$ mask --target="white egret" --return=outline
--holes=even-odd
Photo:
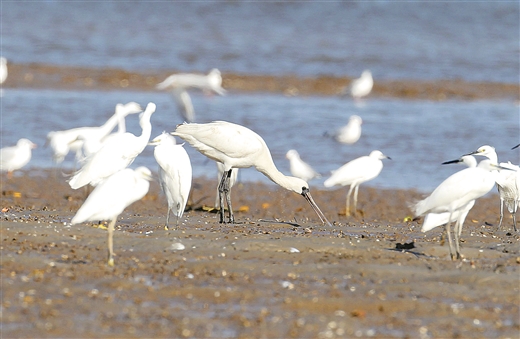
[[[32,149],[36,148],[37,145],[33,143],[29,140],[24,138],[18,140],[17,144],[14,146],[5,147],[0,150],[0,171],[6,171],[9,179],[10,177],[11,179],[13,171],[17,170],[23,167],[28,164],[31,159],[32,155]]]
[[[417,203],[414,207],[415,216],[419,216],[431,213],[449,213],[450,215],[446,227],[450,248],[450,257],[460,259],[459,238],[459,233],[458,229],[462,227],[462,224],[456,226],[455,234],[455,250],[453,250],[453,245],[450,228],[451,224],[457,217],[461,217],[465,210],[471,202],[487,194],[493,187],[495,183],[495,179],[498,172],[495,170],[500,167],[487,158],[479,163],[478,167],[468,168],[457,172],[446,179],[433,191],[429,197]]]
[[[421,231],[426,232],[438,226],[443,225],[449,222],[450,216],[450,212],[446,212],[442,213],[429,213],[425,215]],[[475,201],[474,200],[467,204],[465,208],[460,210],[456,211],[452,217],[453,220],[457,220],[455,231],[457,231],[460,238],[463,225],[466,217],[469,212],[474,205]],[[443,164],[461,163],[465,164],[468,168],[472,168],[477,167],[477,161],[474,156],[469,155],[465,155],[460,158],[455,160],[444,162]]]
[[[154,145],[154,156],[159,166],[159,177],[161,187],[167,199],[168,207],[165,229],[168,229],[170,212],[172,212],[177,218],[177,223],[182,216],[186,206],[191,188],[192,178],[192,168],[189,156],[182,145],[177,145],[174,137],[164,131],[163,133],[152,140],[148,145]]]
[[[220,195],[219,191],[220,181],[224,173],[224,167],[223,163],[217,162],[215,162],[217,167],[217,176],[218,180],[216,197],[214,206],[216,207],[214,208],[219,208],[220,204]],[[229,185],[229,194],[231,194],[231,189],[235,184],[237,182],[238,174],[239,169],[237,168],[233,170],[231,175],[229,179],[230,180]]]
[[[362,118],[357,115],[352,115],[349,119],[348,124],[339,129],[336,133],[335,138],[338,142],[346,144],[353,144],[358,141],[361,135],[362,129],[361,127],[362,123]]]
[[[299,154],[296,150],[292,149],[286,153],[286,157],[290,163],[290,171],[293,176],[301,179],[307,182],[314,178],[319,178],[322,176],[317,172],[308,164],[301,159]]]
[[[7,61],[5,57],[0,57],[0,84],[3,84],[7,78],[8,74]]]
[[[350,197],[353,191],[354,193],[354,214],[356,214],[358,190],[360,184],[373,179],[377,177],[383,168],[382,159],[392,159],[378,150],[374,150],[367,156],[363,156],[355,159],[349,162],[332,172],[332,176],[324,182],[324,187],[331,187],[336,185],[345,186],[350,185],[346,200],[346,215],[350,217]]]
[[[114,266],[113,237],[114,227],[118,217],[123,211],[128,206],[144,197],[147,193],[149,189],[149,182],[152,178],[150,170],[145,167],[139,167],[134,170],[127,168],[114,173],[96,187],[88,197],[72,219],[70,224],[76,224],[88,221],[93,221],[108,220],[108,266]]]
[[[220,71],[217,69],[212,69],[207,75],[184,73],[173,74],[157,85],[156,88],[160,90],[179,88],[194,88],[202,90],[206,92],[214,92],[220,95],[224,95],[226,92],[222,87],[222,79]]]
[[[503,219],[503,207],[505,203],[508,210],[513,216],[513,223],[515,231],[517,231],[516,224],[516,213],[520,200],[520,172],[516,171],[520,168],[508,162],[509,163],[501,163],[498,165],[511,170],[499,171],[496,177],[496,183],[500,198],[500,219],[498,227],[501,226]],[[498,157],[495,148],[489,145],[485,145],[478,148],[476,151],[469,153],[471,155],[480,155],[486,157],[491,160],[492,163],[498,163]]]
[[[234,219],[229,192],[230,188],[230,179],[233,169],[253,167],[275,183],[286,189],[303,195],[318,215],[322,222],[331,225],[314,201],[309,192],[308,184],[302,179],[284,175],[277,169],[272,159],[270,151],[265,142],[258,134],[243,126],[223,121],[217,121],[198,125],[194,123],[178,125],[176,129],[172,134],[185,140],[202,154],[215,161],[220,162],[224,165],[224,172],[219,186],[220,200],[220,222],[224,223],[224,195],[226,199],[229,213],[229,222],[234,224]]]
[[[374,83],[371,72],[368,70],[364,70],[361,75],[361,77],[352,81],[351,84],[344,89],[343,92],[345,94],[349,93],[354,99],[359,99],[363,97],[368,95],[371,91]]]
[[[142,134],[138,136],[128,132],[115,135],[104,143],[102,147],[95,153],[86,159],[84,165],[80,168],[69,181],[70,188],[76,189],[84,186],[88,184],[95,186],[100,182],[114,173],[130,165],[134,160],[145,148],[150,138],[152,127],[150,121],[151,116],[155,111],[156,105],[150,102],[147,106],[145,110],[140,116],[140,125],[142,129]]]

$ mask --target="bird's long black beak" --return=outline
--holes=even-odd
[[[457,159],[455,160],[447,161],[442,163],[443,165],[447,164],[451,164],[463,162],[459,159]]]
[[[301,194],[307,200],[322,222],[323,223],[329,225],[327,226],[332,226],[332,225],[328,220],[320,209],[314,201],[312,197],[308,188],[304,188]]]
[[[520,144],[517,145],[512,148],[512,150],[517,148],[520,147]]]

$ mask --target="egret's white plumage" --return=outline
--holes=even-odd
[[[371,72],[368,70],[364,70],[361,75],[361,77],[352,81],[352,82],[346,89],[354,99],[359,99],[363,97],[368,95],[372,89],[374,84]]]
[[[0,57],[0,84],[3,84],[7,78],[8,74],[7,61],[5,57]]]
[[[307,182],[315,178],[319,178],[322,176],[317,172],[307,163],[303,161],[300,157],[299,153],[295,150],[291,149],[286,153],[286,157],[290,163],[290,171],[293,176],[301,179]]]
[[[152,178],[150,170],[145,167],[139,167],[134,170],[127,168],[114,173],[96,187],[88,197],[72,219],[70,224],[76,224],[88,221],[100,221],[105,220],[109,221],[108,230],[108,265],[114,266],[113,251],[113,235],[114,227],[118,217],[123,211],[128,206],[144,197],[147,193],[149,189],[149,182]]]
[[[177,217],[177,222],[182,216],[186,206],[191,188],[192,176],[192,168],[189,156],[182,145],[176,144],[175,138],[167,133],[164,132],[152,140],[149,144],[155,146],[154,151],[154,156],[159,166],[159,176],[161,188],[166,196],[168,205],[165,228],[168,230],[170,211]]]
[[[487,159],[480,162],[477,167],[467,168],[452,175],[446,179],[432,192],[430,196],[416,204],[414,208],[415,215],[419,216],[431,213],[450,213],[449,222],[446,225],[446,229],[450,246],[450,254],[453,260],[455,255],[460,259],[459,240],[459,233],[458,229],[462,227],[462,224],[456,226],[455,235],[455,252],[453,249],[453,245],[451,236],[450,225],[456,218],[457,216],[461,216],[471,203],[475,200],[485,195],[493,188],[498,170],[499,166]]]
[[[349,119],[348,124],[339,129],[336,134],[335,138],[338,142],[346,144],[353,144],[358,141],[361,135],[362,129],[361,127],[362,123],[362,118],[357,115],[352,115]]]
[[[509,170],[499,171],[496,176],[496,183],[500,198],[500,219],[498,227],[502,224],[504,212],[503,211],[504,203],[508,210],[513,217],[513,224],[515,231],[517,231],[516,224],[516,214],[520,200],[520,172],[517,172],[519,167],[508,162],[499,164],[501,167],[511,169],[511,171]],[[480,155],[490,159],[492,163],[498,163],[498,156],[494,147],[487,145],[485,145],[480,147],[475,151],[469,154]]]
[[[429,213],[425,215],[421,231],[426,232],[438,226],[446,224],[450,221],[450,215],[449,211],[444,213]],[[460,237],[463,225],[466,217],[469,212],[474,205],[475,201],[474,200],[468,203],[464,209],[459,209],[451,216],[453,220],[457,220],[455,231],[458,232],[459,237]],[[477,161],[474,156],[469,155],[465,155],[458,159],[442,163],[444,164],[461,163],[465,164],[468,168],[472,168],[477,167]]]
[[[31,159],[32,155],[32,149],[36,148],[36,144],[25,138],[23,138],[18,140],[17,144],[14,146],[5,147],[0,150],[0,171],[4,171],[7,172],[9,177],[12,175],[12,172],[21,168],[28,164]]]
[[[378,150],[374,150],[367,156],[363,156],[355,159],[347,163],[338,169],[332,172],[332,175],[324,183],[324,187],[331,187],[336,185],[345,186],[350,185],[346,201],[346,215],[350,216],[350,197],[353,191],[354,193],[354,213],[356,212],[358,191],[359,185],[365,182],[377,178],[383,167],[382,159],[391,159]]]
[[[185,140],[205,156],[224,165],[224,171],[219,188],[220,197],[220,222],[224,222],[224,196],[225,194],[229,213],[229,220],[232,224],[234,220],[229,193],[230,188],[229,181],[233,169],[254,167],[275,183],[286,189],[303,195],[324,223],[331,225],[310,196],[308,185],[304,180],[282,174],[276,167],[272,159],[270,151],[265,142],[258,134],[243,126],[223,121],[216,121],[211,123],[201,124],[194,123],[178,125],[176,129],[172,134]]]
[[[150,138],[152,127],[150,121],[151,115],[155,112],[156,106],[154,103],[149,103],[140,117],[140,125],[142,129],[142,134],[138,136],[128,132],[118,134],[106,141],[98,151],[86,159],[84,164],[69,181],[71,188],[76,189],[84,186],[88,184],[95,186],[100,182],[114,173],[129,166],[134,160],[145,148]]]

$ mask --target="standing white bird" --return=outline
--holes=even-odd
[[[363,97],[368,95],[371,91],[374,83],[371,72],[368,70],[364,70],[361,75],[361,77],[356,79],[351,82],[351,84],[344,89],[343,92],[345,94],[349,93],[354,99],[359,99]]]
[[[159,166],[159,177],[162,190],[166,196],[168,205],[168,209],[166,219],[165,229],[168,229],[170,212],[172,212],[177,218],[177,223],[182,216],[186,206],[191,188],[192,178],[192,168],[189,156],[182,145],[177,145],[174,137],[164,131],[163,133],[152,140],[148,145],[154,145],[154,156]]]
[[[32,149],[36,148],[37,145],[33,143],[29,140],[24,138],[18,140],[17,144],[15,146],[5,147],[0,150],[0,171],[3,171],[7,172],[8,178],[11,178],[13,171],[17,170],[23,167],[28,164],[31,159],[32,155]]]
[[[7,78],[8,74],[7,61],[5,57],[0,57],[0,84],[3,84]]]
[[[515,231],[517,231],[516,224],[516,214],[520,200],[520,172],[516,171],[520,168],[508,162],[509,163],[500,163],[499,165],[504,168],[510,169],[511,170],[499,171],[496,176],[496,183],[500,198],[500,219],[498,227],[499,229],[503,220],[503,207],[505,203],[508,210],[513,217],[513,224]],[[487,145],[485,145],[478,148],[476,151],[469,153],[469,155],[480,155],[486,157],[491,160],[492,163],[498,163],[498,156],[494,147]]]
[[[362,118],[357,115],[352,115],[349,119],[348,124],[339,129],[336,133],[335,138],[338,142],[346,144],[353,144],[358,141],[361,135],[362,129],[361,127],[362,123]]]
[[[113,174],[97,186],[88,197],[72,219],[70,224],[76,224],[88,221],[93,221],[108,220],[108,266],[114,266],[113,237],[114,227],[118,217],[123,211],[128,206],[144,197],[147,193],[149,189],[149,182],[152,178],[150,170],[145,167],[139,167],[134,170],[127,168]]]
[[[421,231],[426,232],[438,226],[446,224],[450,221],[450,214],[448,211],[443,213],[429,213],[425,215]],[[456,211],[452,217],[453,220],[457,220],[455,231],[458,232],[459,237],[460,237],[463,225],[466,217],[469,212],[474,205],[476,200],[474,200],[467,204],[465,208]],[[469,168],[477,167],[477,160],[473,156],[469,155],[465,155],[458,159],[442,163],[444,164],[463,163]]]
[[[217,189],[214,207],[219,209],[220,203],[220,195],[219,190],[220,182],[225,170],[224,167],[223,163],[217,162],[215,162],[217,167],[217,178],[218,180]],[[229,194],[231,194],[231,189],[235,184],[237,182],[238,174],[239,169],[237,168],[233,170],[231,175],[229,179],[230,180],[229,185],[229,190],[230,188]]]
[[[286,153],[286,157],[290,163],[290,171],[293,176],[301,179],[307,182],[314,178],[319,178],[322,176],[317,172],[308,164],[301,159],[299,153],[295,150],[291,149]]]
[[[350,185],[346,200],[346,215],[350,217],[350,196],[354,190],[354,214],[356,213],[357,207],[357,198],[359,185],[365,182],[377,178],[383,167],[382,159],[392,159],[378,150],[374,150],[367,156],[363,156],[355,159],[349,162],[332,172],[332,176],[324,182],[324,187],[331,187],[337,185],[345,186]]]
[[[314,201],[310,195],[308,185],[304,180],[282,174],[276,167],[272,159],[270,151],[265,142],[258,134],[243,126],[223,121],[216,121],[204,124],[194,124],[196,123],[178,125],[176,129],[172,134],[185,140],[201,153],[211,159],[224,164],[224,172],[219,186],[220,200],[220,222],[224,223],[224,195],[226,199],[229,213],[229,222],[234,224],[234,219],[229,192],[230,188],[230,179],[233,168],[246,168],[253,167],[275,183],[288,190],[303,195],[318,215],[322,222],[331,225]]]
[[[145,110],[140,116],[140,125],[142,129],[142,133],[139,137],[129,132],[118,134],[108,140],[103,145],[98,151],[86,159],[82,168],[76,172],[74,176],[68,181],[71,188],[76,189],[84,186],[88,184],[95,186],[100,182],[114,173],[129,166],[134,160],[144,149],[148,143],[151,134],[152,126],[150,122],[151,115],[155,112],[156,105],[150,101]]]
[[[445,180],[432,192],[430,196],[416,204],[414,208],[415,215],[419,216],[431,213],[449,213],[450,215],[446,228],[450,247],[450,255],[453,260],[454,256],[458,259],[460,258],[459,239],[459,229],[463,224],[457,225],[454,233],[455,237],[455,249],[454,251],[450,227],[452,222],[458,217],[462,215],[469,204],[488,193],[493,188],[499,166],[493,163],[488,158],[479,163],[478,167],[464,169],[452,175]]]

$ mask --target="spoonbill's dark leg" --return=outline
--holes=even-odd
[[[220,218],[219,223],[224,223],[224,190],[225,182],[228,174],[229,173],[225,171],[222,176],[218,187],[219,197],[219,210]]]
[[[230,178],[232,173],[232,169],[230,169],[227,173],[223,173],[226,177],[224,188],[224,192],[226,196],[226,200],[228,208],[229,216],[229,223],[234,223],[234,217],[232,209],[230,193]]]

